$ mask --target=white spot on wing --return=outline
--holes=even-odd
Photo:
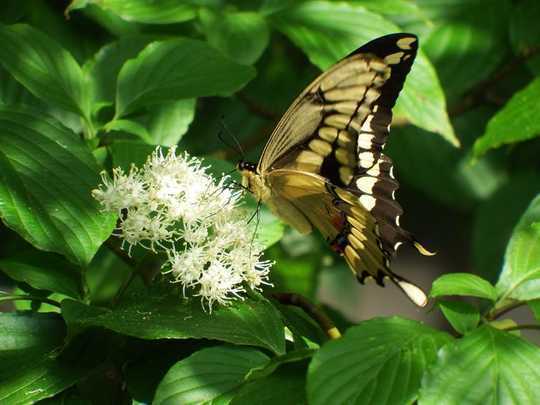
[[[411,45],[415,42],[416,42],[416,38],[412,37],[404,37],[406,38],[402,38],[397,41],[397,46],[401,49],[407,50],[412,49]]]
[[[356,182],[356,185],[358,189],[365,193],[372,194],[374,186],[378,179],[373,177],[369,177],[365,176],[367,177],[363,177],[359,178]]]
[[[367,116],[362,125],[360,129],[364,132],[374,132],[372,127],[371,124],[372,119],[373,121],[374,115],[369,115]]]
[[[371,211],[374,207],[376,203],[376,199],[373,197],[369,195],[362,195],[359,199],[360,203],[363,205],[366,210]]]
[[[384,59],[385,63],[390,64],[398,64],[401,60],[401,59],[404,54],[404,52],[398,52],[393,54],[387,55]]]
[[[423,307],[427,304],[428,300],[426,295],[420,288],[415,285],[405,281],[401,280],[395,280],[399,286],[412,301],[418,306]]]

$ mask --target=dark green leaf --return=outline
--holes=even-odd
[[[480,313],[476,308],[469,304],[464,302],[439,300],[437,304],[448,321],[456,331],[462,334],[467,333],[475,328],[480,320]]]
[[[203,42],[189,39],[178,38],[165,41],[151,43],[135,58],[125,63],[120,72],[117,85],[116,110],[116,118],[120,117],[134,111],[143,106],[189,98],[214,95],[227,96],[242,88],[255,74],[254,69],[248,66],[241,65],[223,56]]]
[[[285,34],[306,53],[312,63],[324,70],[363,44],[379,36],[400,31],[398,27],[379,15],[368,11],[361,6],[323,1],[311,1],[302,3],[294,8],[272,16],[272,21],[277,28]],[[439,133],[455,146],[459,144],[448,119],[444,95],[433,67],[424,54],[420,52],[398,101],[396,108],[397,114],[405,115],[413,124],[433,132]]]
[[[514,230],[511,238],[506,250],[503,269],[496,287],[501,296],[501,300],[508,298],[512,298],[520,300],[528,300],[540,298],[540,196],[534,199],[521,218]]]
[[[266,405],[298,405],[307,404],[305,389],[306,373],[306,365],[305,362],[281,365],[277,371],[265,378],[255,380],[247,383],[242,386],[235,395],[231,402],[231,405],[245,405],[249,404]]]
[[[317,349],[301,349],[297,350],[291,351],[283,355],[274,357],[264,364],[258,367],[252,368],[246,376],[245,379],[250,381],[267,377],[272,374],[283,365],[292,363],[301,362],[312,357],[317,351]]]
[[[151,41],[156,38],[140,35],[134,36],[121,37],[118,41],[109,43],[102,47],[96,54],[93,59],[85,64],[84,69],[88,74],[90,81],[94,86],[94,95],[95,103],[104,103],[113,104],[115,97],[117,78],[121,68],[127,60],[136,57],[139,52]]]
[[[532,300],[527,303],[533,314],[536,320],[539,321],[540,319],[540,300]]]
[[[493,7],[491,1],[475,2],[469,7],[463,8],[453,19],[438,26],[430,34],[424,45],[425,52],[434,64],[448,99],[454,100],[478,82],[487,78],[498,66],[505,56],[506,47],[507,23],[509,10],[508,2],[503,0]]]
[[[45,101],[89,119],[91,98],[89,92],[89,87],[84,77],[80,67],[70,54],[41,32],[25,24],[19,24],[11,26],[0,26],[0,41],[3,45],[0,49],[0,62],[4,67],[8,71],[31,92],[37,97]]]
[[[22,245],[20,250],[0,259],[0,270],[16,281],[28,283],[32,288],[57,292],[75,298],[81,298],[81,277],[80,270],[63,258],[55,254],[36,250],[27,245]]]
[[[417,322],[396,318],[382,318],[366,321],[349,329],[342,338],[326,343],[314,357],[309,367],[307,388],[309,403],[314,405],[334,403],[377,404],[408,404],[416,399],[424,370],[437,359],[437,349],[452,339],[445,333],[434,330]]]
[[[269,30],[264,17],[257,13],[240,11],[240,12],[227,11],[219,12],[208,9],[202,9],[199,15],[203,31],[209,43],[239,63],[248,64],[252,64],[256,62],[262,54],[269,41]]]
[[[114,167],[121,167],[128,172],[132,164],[141,167],[146,161],[148,156],[155,150],[155,146],[138,141],[124,140],[116,140],[110,147],[112,155]]]
[[[486,326],[444,347],[439,354],[436,364],[430,369],[423,380],[419,401],[420,405],[440,404],[491,403],[508,404],[535,403],[540,394],[540,387],[536,382],[540,377],[540,349],[514,335]]]
[[[540,103],[537,102],[540,97],[540,77],[534,80],[523,89],[514,94],[510,100],[505,105],[488,123],[485,133],[475,142],[474,149],[475,156],[480,156],[490,149],[499,147],[504,144],[509,144],[526,140],[537,136],[540,132]]]
[[[255,349],[238,347],[220,346],[200,350],[189,357],[176,363],[166,374],[157,389],[153,404],[163,404],[176,403],[180,404],[219,403],[228,403],[236,391],[244,382],[244,378],[250,369],[261,366],[266,363],[269,359],[266,355]]]
[[[251,345],[266,348],[278,354],[283,354],[285,345],[283,324],[279,313],[270,302],[261,297],[238,301],[227,307],[215,307],[211,314],[204,312],[198,299],[183,299],[176,294],[172,295],[155,287],[153,291],[137,290],[127,297],[112,310],[87,306],[74,300],[63,300],[62,305],[62,313],[73,333],[87,327],[101,326],[120,333],[144,339],[174,339],[203,338],[219,340],[241,345]]]
[[[197,1],[187,1],[179,2],[176,0],[162,0],[158,2],[142,0],[74,0],[67,9],[67,12],[85,7],[91,4],[95,4],[106,10],[111,12],[119,16],[126,21],[133,21],[151,24],[169,24],[187,21],[195,18],[197,9],[196,5]]]
[[[493,301],[497,300],[497,290],[487,281],[476,275],[468,273],[453,273],[449,274],[445,274],[434,281],[432,287],[430,295],[434,297],[453,295],[466,296],[471,296],[483,298]]]
[[[0,110],[0,163],[1,167],[0,198],[0,213],[5,224],[17,232],[25,239],[38,248],[63,254],[74,263],[81,265],[88,264],[103,241],[110,235],[115,223],[114,217],[100,212],[97,202],[91,196],[91,190],[97,186],[99,179],[97,166],[91,153],[78,137],[53,119],[40,117],[35,113],[26,109],[4,108]]]
[[[514,5],[510,18],[510,36],[511,42],[516,54],[523,56],[527,56],[537,52],[540,46],[540,26],[538,22],[540,18],[540,3],[535,0],[524,0]],[[540,57],[536,55],[533,57],[529,57],[526,62],[528,67],[536,74],[540,73]]]

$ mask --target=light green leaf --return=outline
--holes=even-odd
[[[196,298],[184,300],[176,294],[171,294],[169,285],[167,289],[160,289],[156,287],[152,290],[140,289],[133,291],[113,309],[105,309],[87,306],[77,301],[67,300],[62,301],[62,314],[73,334],[87,327],[100,326],[124,334],[144,339],[177,339],[200,338],[213,339],[240,345],[251,345],[265,348],[281,355],[285,349],[284,330],[280,315],[273,305],[261,296],[235,302],[229,306],[215,307],[210,315],[202,309],[200,300]]]
[[[368,11],[361,6],[323,1],[308,1],[271,17],[272,23],[306,53],[311,62],[323,70],[327,68],[363,44],[379,36],[391,33],[400,32],[399,28],[379,15]],[[395,114],[404,116],[413,124],[429,131],[438,133],[455,146],[459,144],[448,118],[444,95],[433,67],[423,53],[420,51],[396,105]]]
[[[132,21],[150,24],[169,24],[183,22],[195,18],[197,9],[196,5],[197,1],[160,0],[159,2],[143,0],[75,0],[69,6],[66,11],[68,13],[73,10],[80,9],[92,4],[96,4],[105,10],[109,11],[127,21]]]
[[[45,101],[64,109],[78,114],[88,120],[90,115],[91,94],[80,67],[71,55],[43,33],[25,24],[16,24],[18,25],[6,26],[0,25],[0,42],[4,45],[0,46],[0,62],[7,71],[27,88],[31,93]]]
[[[82,265],[88,264],[101,244],[110,234],[115,224],[115,216],[102,213],[97,203],[91,196],[91,190],[96,187],[99,181],[99,170],[91,153],[79,137],[53,119],[41,117],[31,110],[0,107],[0,214],[4,223],[37,248],[62,254],[75,264]]]
[[[480,312],[474,307],[466,302],[438,300],[437,304],[448,321],[457,332],[464,334],[476,328],[480,319]]]
[[[530,300],[540,298],[540,196],[537,196],[531,203],[521,218],[514,230],[511,238],[506,250],[503,269],[498,282],[496,286],[502,301],[503,299],[510,298],[521,300]]]
[[[168,103],[152,108],[148,116],[148,130],[150,134],[151,143],[155,145],[170,146],[176,145],[187,131],[195,115],[196,99],[187,99]]]
[[[137,136],[143,141],[148,144],[152,144],[151,136],[145,127],[137,122],[131,120],[125,119],[117,119],[107,123],[105,127],[106,131],[123,131]]]
[[[205,96],[227,96],[238,90],[254,77],[255,72],[252,67],[241,65],[225,57],[203,42],[189,39],[178,38],[159,42],[154,42],[149,45],[135,58],[125,63],[120,72],[117,83],[116,114],[117,118],[134,111],[144,106],[190,98]]]
[[[540,103],[538,103],[540,96],[540,78],[536,78],[523,89],[515,93],[509,101],[497,113],[489,122],[485,132],[474,144],[474,154],[476,157],[480,156],[490,149],[497,148],[504,144],[509,144],[526,140],[536,137],[540,132]]]
[[[268,44],[270,35],[268,26],[263,16],[255,12],[233,11],[224,10],[219,12],[208,9],[204,9],[199,12],[199,17],[203,31],[209,43],[216,48],[236,61],[243,64],[252,64],[256,62],[264,51]]]
[[[529,307],[533,313],[534,316],[537,321],[540,321],[540,300],[532,300],[527,303]]]
[[[540,394],[540,386],[536,383],[540,378],[540,349],[533,345],[509,333],[485,326],[446,346],[440,351],[436,364],[430,368],[422,382],[419,401],[419,405],[454,405],[479,403],[500,404],[518,404],[535,403]]]
[[[253,368],[261,366],[269,361],[269,357],[254,348],[248,348],[224,346],[219,346],[201,350],[175,364],[167,373],[157,388],[153,404],[168,404],[172,403],[181,404],[227,404],[244,381],[246,374]]]
[[[476,275],[468,273],[452,273],[450,274],[445,274],[434,281],[432,287],[430,294],[433,297],[453,295],[466,296],[471,296],[488,299],[488,300],[495,301],[497,297],[497,291],[489,282]]]
[[[450,336],[416,322],[395,317],[369,320],[350,328],[341,339],[330,341],[324,345],[314,357],[309,367],[307,386],[309,403],[313,405],[334,403],[375,404],[409,404],[416,399],[424,371],[436,360],[438,348],[452,340]]]

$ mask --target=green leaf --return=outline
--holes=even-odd
[[[236,302],[226,307],[215,307],[211,314],[204,312],[199,299],[182,299],[177,294],[170,294],[170,285],[166,291],[156,288],[151,291],[142,289],[133,292],[112,309],[107,309],[87,306],[77,301],[67,300],[62,301],[62,313],[73,335],[86,327],[99,326],[124,334],[144,339],[177,339],[200,338],[213,339],[240,345],[251,345],[265,348],[281,355],[285,349],[284,330],[280,315],[273,305],[261,296]]]
[[[125,62],[129,59],[135,58],[142,49],[150,42],[155,39],[154,37],[139,35],[133,35],[129,36],[125,36],[114,42],[109,43],[104,46],[95,54],[94,58],[85,64],[84,68],[90,81],[94,87],[94,93],[95,105],[99,104],[113,104],[115,97],[117,78],[121,68]]]
[[[106,124],[105,129],[108,131],[123,131],[127,133],[135,135],[143,141],[148,144],[152,144],[151,136],[145,127],[137,122],[131,120],[125,119],[116,119]]]
[[[311,62],[323,70],[327,68],[363,44],[379,36],[400,31],[398,27],[379,15],[368,11],[361,6],[323,1],[309,1],[272,16],[272,23],[306,53]],[[454,145],[459,145],[448,118],[444,95],[433,67],[423,53],[420,51],[398,101],[395,111],[397,115],[403,114],[413,124],[427,130],[441,134],[444,138]]]
[[[485,132],[474,144],[474,154],[476,157],[480,156],[490,149],[497,148],[504,144],[509,144],[526,140],[536,137],[540,132],[540,105],[538,102],[540,95],[540,78],[536,78],[523,89],[515,93],[509,101],[498,112],[489,122]]]
[[[438,300],[437,304],[448,321],[456,331],[462,334],[465,334],[476,328],[480,319],[480,312],[474,307],[466,302]]]
[[[540,25],[537,23],[540,18],[540,3],[535,0],[524,0],[519,3],[514,5],[510,18],[510,37],[511,43],[516,54],[525,56],[530,55],[540,46]],[[537,54],[536,56],[527,58],[526,63],[532,72],[537,74],[540,73],[540,58]]]
[[[531,201],[540,191],[540,185],[536,180],[538,175],[533,171],[522,173],[518,172],[507,179],[505,184],[499,189],[486,201],[477,207],[473,225],[472,243],[473,263],[475,272],[492,282],[496,282],[502,269],[505,249],[516,223]]]
[[[265,378],[254,380],[243,385],[234,396],[230,404],[235,405],[257,404],[258,405],[298,405],[307,404],[305,389],[306,371],[306,364],[304,362],[281,365],[277,371]]]
[[[203,42],[189,39],[178,38],[159,42],[154,42],[149,45],[135,58],[125,63],[119,74],[116,101],[116,118],[120,117],[145,106],[183,99],[205,96],[227,96],[238,90],[254,77],[255,72],[252,67],[241,65],[223,56]]]
[[[434,281],[432,287],[430,295],[433,297],[452,295],[467,296],[471,296],[488,299],[494,302],[497,298],[497,290],[486,280],[476,275],[468,273],[453,273],[449,274],[445,274]]]
[[[9,370],[4,366],[3,361],[15,352],[22,352],[34,353],[37,351],[45,352],[62,345],[65,334],[65,326],[61,318],[55,314],[43,313],[20,312],[18,313],[0,313],[0,328],[2,331],[0,338],[0,375],[4,376],[8,374]]]
[[[90,115],[91,94],[80,67],[71,55],[43,33],[25,24],[16,24],[18,25],[6,26],[0,25],[0,41],[3,45],[0,49],[0,62],[7,71],[27,88],[31,93],[47,102],[80,115],[88,120]]]
[[[32,288],[57,292],[75,298],[81,298],[81,278],[80,269],[76,268],[70,263],[62,257],[52,253],[35,250],[26,246],[17,246],[23,249],[20,251],[11,253],[7,256],[0,259],[0,270],[14,280],[29,284]]]
[[[33,403],[41,399],[50,397],[74,384],[83,374],[80,370],[55,360],[51,354],[51,350],[55,350],[62,345],[65,334],[65,325],[61,318],[57,315],[27,312],[29,313],[0,313],[0,328],[3,332],[0,336],[0,396],[0,402],[4,404],[22,404]]]
[[[78,137],[53,119],[41,117],[31,110],[0,107],[0,214],[5,224],[17,232],[25,239],[39,249],[56,252],[64,255],[75,264],[82,265],[88,264],[101,244],[110,234],[115,224],[115,216],[101,213],[98,204],[91,196],[91,190],[96,187],[99,181],[99,170],[91,153]]]
[[[195,18],[197,9],[196,5],[197,1],[187,1],[179,2],[176,0],[161,0],[158,2],[143,0],[75,0],[67,7],[66,14],[74,10],[83,8],[94,3],[105,10],[109,11],[125,20],[150,24],[169,24],[183,22]]]
[[[238,347],[219,346],[201,350],[175,364],[167,373],[157,388],[153,404],[163,404],[176,403],[180,404],[219,403],[228,403],[236,391],[244,382],[244,378],[250,369],[264,365],[269,359],[266,355],[255,349]]]
[[[450,336],[445,333],[434,330],[417,322],[394,317],[373,319],[350,328],[341,339],[330,341],[324,345],[314,357],[309,367],[307,387],[309,403],[314,405],[331,403],[380,404],[407,404],[413,402],[416,398],[423,374],[427,367],[436,360],[438,348],[450,341]]]
[[[485,326],[458,340],[444,347],[439,354],[436,364],[429,370],[422,382],[419,401],[419,405],[441,405],[482,403],[505,404],[535,403],[540,394],[540,386],[536,383],[540,378],[540,349],[514,335]]]
[[[498,66],[505,56],[506,47],[507,25],[509,10],[508,1],[499,1],[497,7],[491,7],[492,2],[484,0],[483,2],[473,2],[470,7],[463,8],[451,20],[437,26],[430,34],[425,44],[424,49],[429,58],[434,64],[446,94],[450,100],[454,100],[477,83],[487,78]],[[477,23],[482,20],[482,24]]]
[[[110,147],[112,155],[114,167],[121,167],[128,172],[132,164],[141,167],[146,161],[148,156],[155,150],[155,146],[138,141],[124,140],[116,140]]]
[[[245,379],[250,381],[267,377],[274,373],[277,369],[286,364],[301,362],[312,357],[317,351],[317,349],[312,349],[307,348],[291,351],[283,355],[274,357],[261,366],[252,368],[245,377]]]
[[[150,134],[151,143],[155,145],[170,146],[176,145],[186,133],[195,115],[196,99],[187,99],[168,103],[152,108],[148,117],[148,130]]]
[[[222,10],[224,12],[218,12],[208,9],[202,9],[199,14],[202,29],[209,43],[216,48],[236,61],[243,64],[252,64],[256,62],[264,51],[268,44],[270,35],[268,26],[263,16],[255,12],[235,11]]]
[[[539,321],[540,319],[540,300],[532,300],[527,303],[533,314],[536,320]]]
[[[514,230],[511,238],[506,250],[503,269],[498,282],[496,286],[501,298],[512,298],[520,300],[530,300],[540,298],[540,196],[537,196],[531,203],[521,218]]]

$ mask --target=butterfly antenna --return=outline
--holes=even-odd
[[[243,160],[245,157],[245,153],[240,143],[235,135],[229,129],[225,122],[224,118],[222,115],[220,122],[222,129],[222,131],[226,133],[234,142],[234,145],[227,143],[222,139],[223,142],[227,144],[227,146],[228,146],[237,151],[240,155]]]
[[[257,205],[256,209],[254,213],[248,221],[248,225],[255,216],[256,218],[255,226],[254,230],[250,244],[250,255],[251,253],[251,249],[253,246],[253,244],[257,234],[258,228],[260,221],[260,210],[261,202],[260,199],[257,203]]]

